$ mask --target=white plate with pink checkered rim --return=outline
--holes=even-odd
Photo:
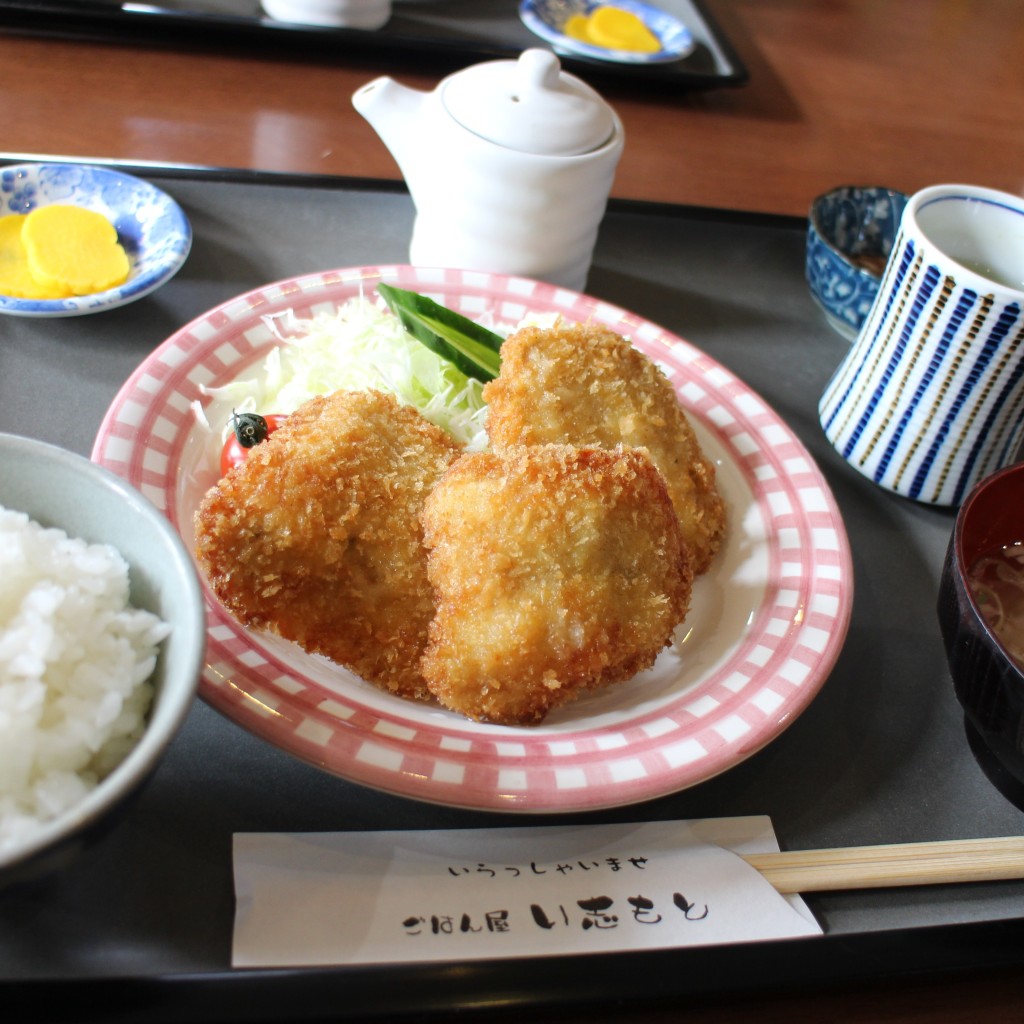
[[[634,804],[698,784],[741,762],[778,736],[814,698],[829,674],[846,637],[854,589],[847,534],[829,488],[803,445],[765,402],[726,369],[685,341],[640,317],[591,297],[530,280],[478,272],[384,266],[340,269],[272,283],[217,307],[174,334],[135,371],[111,405],[95,443],[92,458],[133,483],[168,516],[191,547],[193,510],[215,478],[216,443],[196,418],[193,403],[204,400],[201,386],[217,386],[254,371],[277,341],[261,318],[290,308],[302,317],[335,308],[355,296],[372,294],[379,280],[423,293],[473,318],[491,314],[497,322],[516,323],[529,313],[557,313],[574,322],[597,321],[619,332],[656,360],[671,380],[709,457],[714,459],[729,518],[728,537],[711,570],[696,582],[690,615],[651,670],[559,709],[538,727],[514,728],[475,723],[438,707],[408,702],[380,691],[339,666],[273,636],[243,628],[208,591],[208,653],[199,693],[207,702],[250,732],[328,772],[379,790],[449,806],[509,812],[575,812]]]

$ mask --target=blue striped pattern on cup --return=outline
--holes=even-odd
[[[1024,437],[1024,320],[1020,300],[1000,298],[1006,292],[969,272],[960,281],[928,260],[919,242],[900,230],[875,305],[854,345],[826,388],[819,406],[820,421],[830,442],[851,465],[883,487],[921,502],[957,506],[976,482],[1013,459]]]

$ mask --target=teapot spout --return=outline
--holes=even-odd
[[[353,106],[370,124],[389,150],[408,181],[407,168],[414,150],[415,127],[423,114],[423,108],[430,94],[404,86],[387,76],[382,76],[359,88],[352,96]]]

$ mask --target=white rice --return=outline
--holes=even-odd
[[[43,826],[79,801],[126,756],[142,733],[154,691],[148,680],[155,666],[158,645],[171,629],[152,613],[130,607],[128,565],[111,546],[87,543],[56,529],[46,529],[22,513],[0,507],[0,855],[22,844]]]

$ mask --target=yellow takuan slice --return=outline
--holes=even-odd
[[[602,48],[628,52],[655,53],[661,49],[661,43],[637,15],[612,5],[603,5],[593,10],[589,15],[581,14],[572,14],[562,26],[563,33],[570,37]]]
[[[661,49],[661,43],[637,15],[611,5],[598,7],[590,16],[588,26],[590,38],[600,46],[631,52],[654,53]]]
[[[583,42],[592,43],[588,29],[589,19],[585,14],[571,14],[562,27],[562,31],[565,35]]]
[[[117,286],[126,280],[130,267],[128,257],[117,239],[116,230],[107,218],[97,212],[76,206],[57,204],[35,209],[26,217],[22,230],[22,240],[26,248],[30,273],[43,287],[66,290],[62,294],[87,295]]]
[[[27,254],[22,239],[22,230],[26,217],[18,213],[0,217],[0,295],[17,298],[36,299],[45,299],[65,296],[69,294],[66,290],[55,295],[52,289],[45,288],[32,276],[28,263]]]

